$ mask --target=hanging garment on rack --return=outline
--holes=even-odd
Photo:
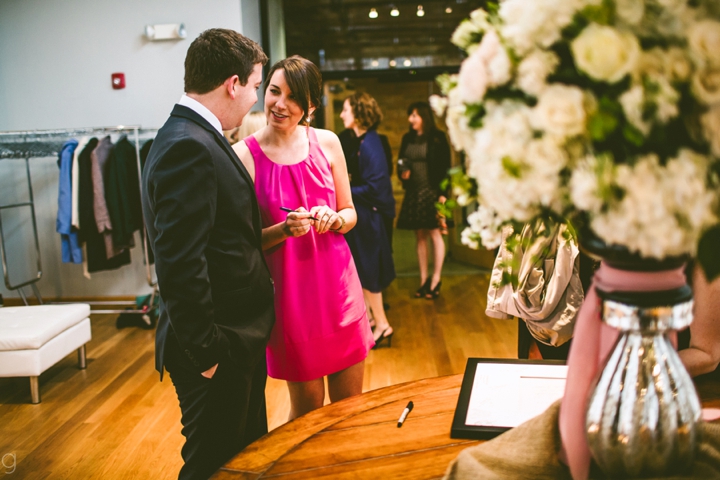
[[[140,150],[140,163],[141,173],[144,169],[145,163],[153,143],[154,139],[150,139],[144,143]],[[149,264],[154,264],[154,253],[151,245],[148,241],[147,246],[147,260]]]
[[[84,242],[86,247],[88,272],[92,273],[105,270],[112,270],[131,263],[131,258],[129,250],[125,250],[118,255],[111,258],[107,258],[105,241],[102,233],[98,232],[94,204],[94,184],[92,176],[93,165],[91,157],[99,143],[97,139],[92,139],[79,155],[79,211],[81,228],[80,233],[80,239]]]
[[[79,245],[78,241],[77,234],[72,227],[72,172],[73,154],[78,144],[77,140],[72,139],[63,144],[59,154],[58,165],[60,169],[58,197],[58,211],[56,223],[56,230],[61,236],[61,249],[62,261],[65,263],[82,263],[82,250]]]
[[[112,150],[107,163],[107,175],[105,179],[105,196],[112,223],[112,236],[116,248],[126,248],[134,245],[133,240],[134,231],[141,229],[143,220],[140,199],[136,151],[135,146],[124,136],[117,142]]]
[[[148,155],[154,139],[150,139],[144,143],[140,150],[140,158],[141,172],[144,168],[145,162]]]
[[[78,180],[79,176],[78,161],[79,154],[85,147],[91,138],[91,137],[84,136],[80,138],[78,145],[75,149],[73,157],[71,181],[72,189],[72,226],[79,231],[80,227],[78,209]]]
[[[92,179],[93,187],[93,204],[94,216],[98,232],[102,234],[105,242],[106,254],[106,258],[110,259],[122,253],[124,249],[116,249],[113,242],[112,235],[112,225],[105,198],[105,192],[104,179],[106,175],[106,170],[107,162],[113,146],[110,136],[108,135],[101,140],[91,154]]]

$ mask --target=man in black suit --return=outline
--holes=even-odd
[[[150,241],[154,252],[161,302],[156,338],[156,367],[162,376],[164,366],[176,389],[182,413],[182,433],[187,438],[181,452],[184,462],[179,479],[207,479],[224,463],[250,443],[267,432],[264,390],[266,382],[265,347],[275,320],[273,306],[274,287],[261,250],[261,221],[252,180],[221,131],[237,127],[257,99],[256,90],[261,85],[261,69],[268,59],[256,43],[231,30],[211,29],[202,33],[190,46],[185,61],[185,93],[157,134],[149,153],[143,171],[143,212]]]

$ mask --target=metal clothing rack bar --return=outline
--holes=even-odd
[[[37,260],[37,273],[35,277],[15,284],[11,282],[8,267],[6,243],[2,225],[2,219],[0,215],[0,256],[5,284],[8,289],[17,291],[26,305],[29,303],[23,290],[24,286],[30,286],[38,302],[44,304],[36,284],[42,278],[42,266],[29,162],[30,158],[42,158],[57,156],[62,146],[68,139],[78,136],[91,136],[115,133],[132,133],[135,146],[140,191],[142,195],[140,148],[140,136],[150,134],[155,135],[157,129],[143,129],[138,125],[118,126],[39,130],[10,131],[0,132],[0,159],[25,159],[28,187],[29,201],[4,205],[0,205],[0,211],[26,207],[30,208]],[[141,228],[142,247],[148,285],[153,288],[147,309],[109,310],[92,310],[91,313],[135,313],[146,314],[153,306],[157,291],[157,283],[153,278],[149,257],[147,234],[143,224]],[[135,305],[135,301],[119,302],[86,302],[92,305]]]

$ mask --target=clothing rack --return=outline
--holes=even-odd
[[[39,304],[44,304],[36,284],[42,277],[42,267],[29,160],[33,158],[57,157],[64,143],[71,138],[82,136],[99,136],[114,133],[123,133],[132,134],[135,146],[140,188],[142,194],[140,151],[140,137],[154,137],[158,129],[144,129],[137,125],[41,130],[9,131],[0,132],[0,159],[25,159],[29,201],[4,205],[0,205],[0,211],[29,206],[37,258],[37,274],[32,278],[16,283],[11,282],[8,268],[6,243],[0,214],[0,254],[5,284],[8,289],[17,291],[25,304],[29,304],[22,287],[30,286]],[[149,257],[147,233],[143,224],[141,228],[142,247],[148,285],[153,288],[148,308],[152,309],[157,292],[157,282],[153,278]],[[127,310],[92,310],[92,314],[113,313],[133,313],[146,314],[150,310],[129,309]],[[93,305],[135,305],[134,301],[118,301],[116,302],[85,302]]]

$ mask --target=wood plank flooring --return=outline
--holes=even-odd
[[[88,369],[78,371],[76,354],[70,355],[40,376],[42,404],[31,406],[28,379],[0,377],[0,476],[10,479],[175,479],[182,462],[180,455],[183,438],[180,433],[180,412],[173,387],[168,378],[162,384],[154,367],[154,332],[133,328],[116,330],[114,315],[93,315],[92,320],[93,338],[88,347]],[[417,287],[418,278],[398,278],[386,293],[386,302],[392,306],[387,315],[395,331],[391,348],[385,347],[372,351],[366,361],[364,391],[413,380],[463,372],[468,357],[516,357],[516,322],[490,319],[484,315],[488,277],[484,275],[445,276],[441,297],[435,301],[412,299],[410,295]],[[269,379],[266,392],[270,429],[285,423],[290,408],[285,382]]]

